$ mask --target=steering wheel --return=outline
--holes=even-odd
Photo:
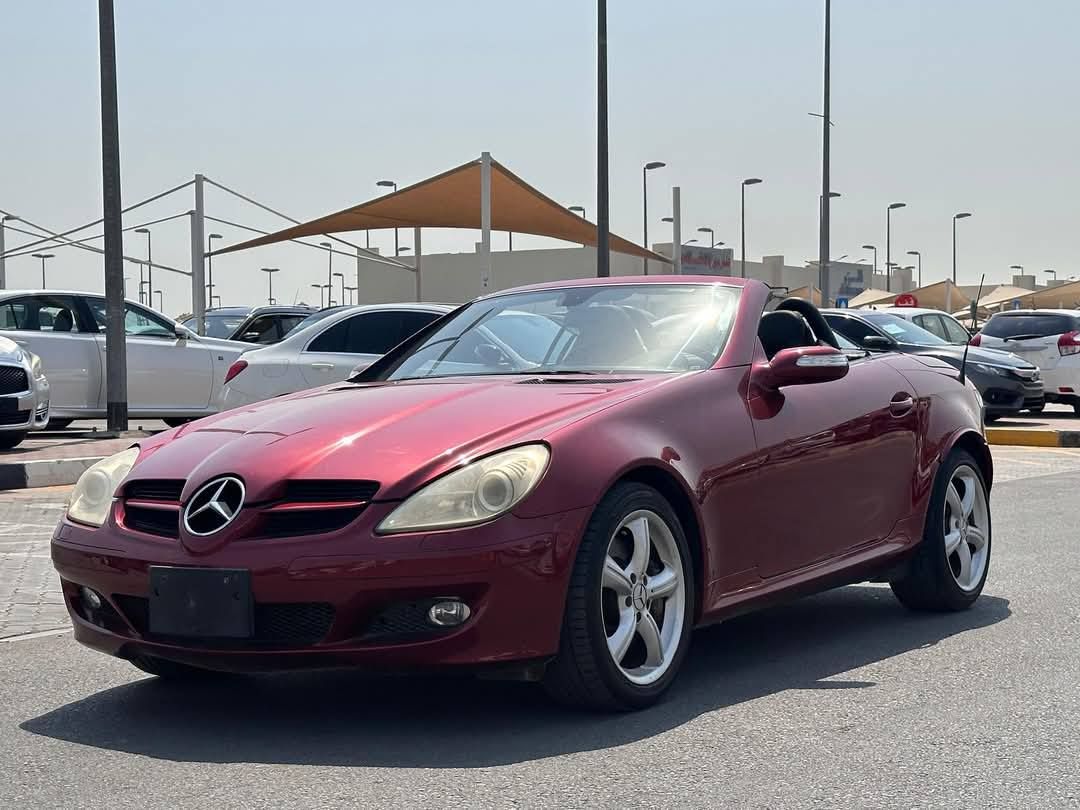
[[[792,311],[802,315],[818,338],[837,350],[841,348],[833,331],[818,309],[811,302],[797,298],[787,298],[777,305],[776,310],[783,310]]]

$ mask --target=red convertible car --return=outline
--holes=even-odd
[[[652,704],[669,688],[686,656],[692,628],[783,599],[859,581],[887,581],[903,605],[919,610],[960,610],[977,600],[987,575],[991,545],[991,458],[984,439],[980,395],[951,365],[922,356],[845,351],[814,306],[780,298],[763,283],[743,279],[662,276],[562,282],[502,292],[475,300],[433,323],[349,381],[222,413],[161,434],[94,466],[78,482],[51,546],[78,641],[162,677],[206,676],[209,672],[343,666],[382,670],[446,668],[541,681],[554,697],[574,705],[632,710]]]

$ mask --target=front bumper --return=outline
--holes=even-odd
[[[1013,414],[1027,408],[1036,408],[1044,404],[1043,384],[1041,380],[1016,380],[1000,376],[977,372],[969,375],[978,387],[988,414],[997,415]]]
[[[125,530],[112,519],[101,529],[90,529],[63,519],[53,536],[52,555],[78,642],[123,659],[147,655],[220,670],[247,671],[346,666],[385,669],[502,665],[551,657],[557,650],[569,571],[589,512],[588,508],[530,520],[508,515],[486,525],[469,529],[387,537],[375,536],[372,530],[393,505],[373,504],[351,525],[330,535],[264,540],[236,540],[209,554],[188,552],[180,542]],[[155,637],[148,625],[149,567],[154,565],[247,569],[251,575],[255,630],[252,638],[232,640]],[[426,606],[439,597],[456,597],[468,602],[473,615],[458,628],[442,629],[425,624]],[[103,608],[92,612],[82,600],[80,586],[92,588],[106,600]]]
[[[14,401],[14,404],[6,405],[0,412],[0,431],[17,431],[40,430],[44,429],[48,422],[50,413],[49,398],[49,390],[47,386],[43,389],[0,396],[1,400]]]

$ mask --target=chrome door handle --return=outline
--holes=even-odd
[[[889,410],[892,415],[898,417],[902,416],[910,412],[914,406],[914,400],[911,395],[903,394],[897,394],[889,404]]]
[[[311,368],[318,370],[329,370],[334,368],[334,363],[316,362],[311,364]]]

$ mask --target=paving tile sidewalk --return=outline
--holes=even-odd
[[[34,495],[6,493],[0,499],[0,639],[67,627],[69,622],[60,590],[58,577],[51,564],[49,542],[52,532],[64,509],[67,488],[35,490]]]

